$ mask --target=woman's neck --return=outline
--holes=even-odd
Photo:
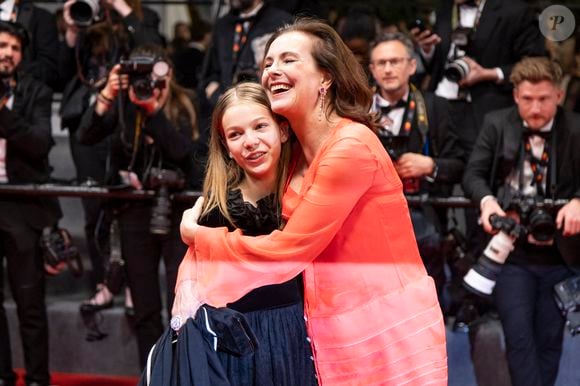
[[[319,114],[310,114],[307,116],[302,116],[301,119],[296,119],[290,120],[290,124],[301,146],[307,165],[311,165],[310,164],[325,141],[330,135],[332,130],[340,120],[340,118],[334,111],[326,117],[322,117],[319,120]]]

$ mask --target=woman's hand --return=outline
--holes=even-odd
[[[132,8],[129,6],[125,0],[104,0],[105,4],[111,7],[124,18],[127,16],[132,12]]]
[[[171,314],[172,314],[170,325],[173,330],[178,331],[185,323],[188,318],[194,318],[198,310],[202,303],[196,296],[197,292],[195,288],[196,283],[192,280],[185,280],[178,284],[175,290],[175,296]]]
[[[195,245],[195,234],[199,226],[198,221],[203,209],[204,198],[203,196],[198,198],[194,206],[191,208],[184,211],[180,225],[180,230],[182,239],[186,244],[191,245]]]
[[[96,113],[103,116],[108,109],[109,109],[116,98],[120,90],[126,90],[129,85],[129,80],[128,75],[119,73],[121,68],[120,64],[116,64],[111,70],[108,76],[107,82],[104,88],[102,89],[97,97]]]

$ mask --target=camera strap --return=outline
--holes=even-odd
[[[422,141],[422,151],[423,155],[430,155],[429,147],[430,143],[428,134],[429,130],[429,124],[427,111],[426,104],[423,94],[411,83],[410,87],[412,91],[416,105],[417,115],[417,127],[420,133]],[[432,152],[437,153],[435,150]],[[433,146],[430,147],[434,148]]]

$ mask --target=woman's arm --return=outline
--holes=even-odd
[[[312,184],[292,215],[283,231],[276,231],[267,236],[251,237],[243,236],[240,231],[229,232],[224,228],[212,228],[200,227],[194,232],[194,253],[190,253],[181,265],[194,265],[196,269],[184,268],[184,272],[195,272],[196,276],[192,278],[180,273],[178,283],[184,280],[192,279],[197,281],[196,291],[201,301],[218,307],[237,299],[254,288],[264,285],[286,281],[303,271],[306,266],[327,247],[353,209],[372,184],[379,166],[376,156],[364,142],[355,138],[342,138],[323,150],[322,158],[314,175]]]

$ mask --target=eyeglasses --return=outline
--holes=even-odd
[[[398,57],[400,58],[382,59],[372,62],[372,65],[378,68],[378,69],[382,69],[386,67],[388,63],[392,68],[401,68],[403,64],[407,61],[412,59],[413,58],[408,58]]]

